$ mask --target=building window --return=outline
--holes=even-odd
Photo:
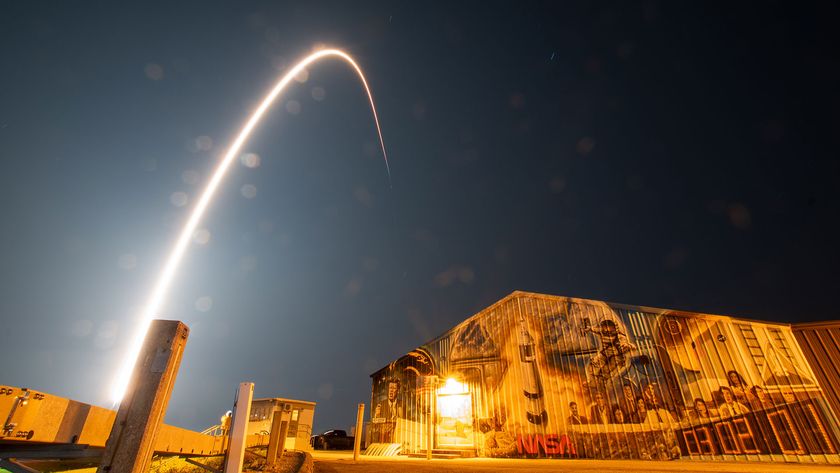
[[[752,326],[748,324],[736,323],[735,326],[739,329],[745,344],[748,349],[749,354],[759,373],[762,373],[766,363],[766,359],[763,350]]]
[[[792,363],[794,367],[799,368],[799,364],[797,359],[794,356],[787,339],[784,335],[781,329],[775,328],[768,328],[772,340],[781,353]]]

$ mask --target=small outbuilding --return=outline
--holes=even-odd
[[[270,435],[274,413],[280,413],[284,416],[282,420],[288,421],[288,429],[283,449],[290,450],[310,450],[310,437],[312,433],[312,425],[316,402],[279,398],[264,398],[252,400],[247,435],[258,434]]]

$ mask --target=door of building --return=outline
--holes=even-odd
[[[474,446],[473,418],[473,400],[466,384],[450,378],[438,391],[436,404],[438,421],[436,428],[436,447],[441,448],[466,448]]]

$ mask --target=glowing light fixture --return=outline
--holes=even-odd
[[[463,383],[459,382],[456,378],[451,377],[447,378],[444,384],[438,391],[439,394],[462,394],[468,392],[467,386]]]

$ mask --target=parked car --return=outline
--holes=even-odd
[[[310,440],[311,446],[315,449],[320,449],[324,450],[329,449],[354,449],[354,436],[348,436],[345,430],[332,429],[334,430],[329,430],[319,435],[312,436]]]

